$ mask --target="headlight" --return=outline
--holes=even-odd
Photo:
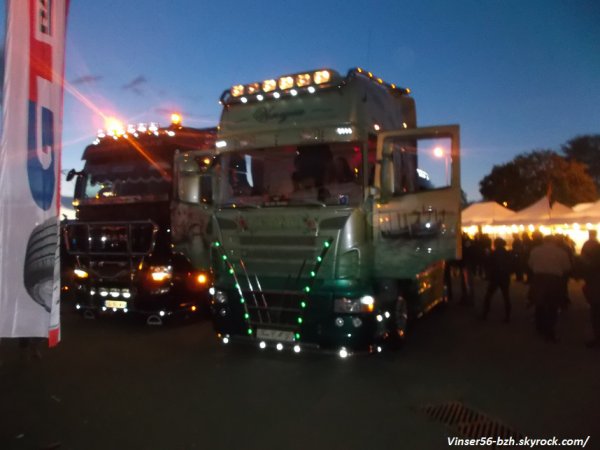
[[[370,313],[374,311],[374,298],[368,295],[355,299],[343,298],[339,298],[334,300],[334,312],[339,313]]]
[[[172,279],[172,266],[150,266],[149,270],[150,272],[150,276],[153,281],[159,282],[163,282]]]
[[[88,278],[89,275],[87,271],[80,269],[76,268],[78,269],[74,269],[74,275],[78,278],[83,279]]]
[[[216,303],[223,304],[227,302],[227,296],[224,291],[216,290],[214,294],[214,299]]]

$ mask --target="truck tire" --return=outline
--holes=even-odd
[[[54,282],[54,276],[55,262],[59,255],[58,248],[57,219],[53,217],[34,228],[28,240],[24,266],[24,284],[27,291],[33,300],[49,312],[51,310]]]

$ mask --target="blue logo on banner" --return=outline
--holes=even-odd
[[[48,154],[49,163],[46,168],[38,156],[37,136],[38,124],[36,111],[37,107],[36,103],[30,100],[28,111],[28,155],[27,166],[30,190],[34,200],[39,207],[47,211],[50,208],[54,194],[55,184],[55,173],[54,169],[55,161],[54,138],[54,118],[52,110],[42,107],[41,110],[41,151]]]

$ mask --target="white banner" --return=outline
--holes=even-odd
[[[60,206],[59,182],[62,134],[64,60],[66,21],[69,0],[8,0],[3,116],[3,133],[0,145],[0,337],[48,337],[50,346],[55,345],[60,339],[60,280],[58,215]]]

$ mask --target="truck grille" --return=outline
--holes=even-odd
[[[256,291],[246,291],[244,294],[249,316],[249,323],[254,326],[285,330],[296,330],[300,328],[297,319],[301,311],[301,304],[303,296],[297,292],[287,291],[272,292]]]

